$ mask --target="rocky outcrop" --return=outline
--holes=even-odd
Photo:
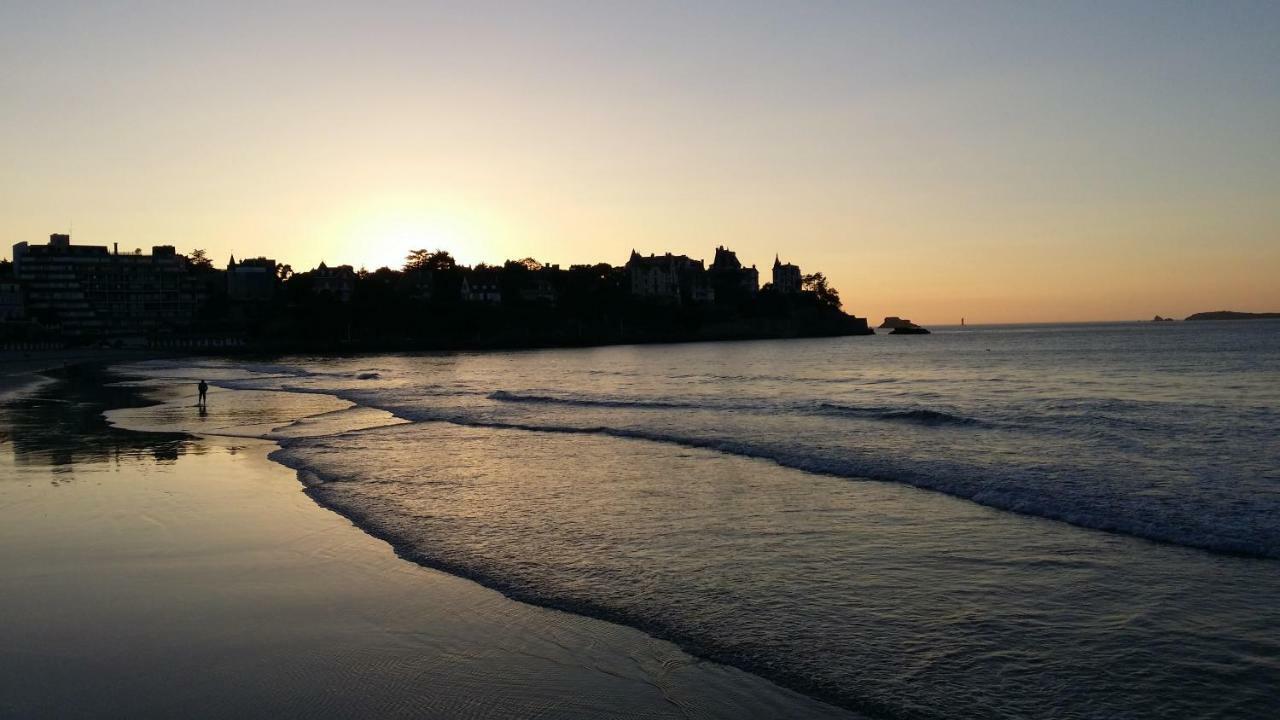
[[[928,330],[912,322],[908,319],[902,318],[895,316],[887,316],[878,328],[883,329],[891,329],[890,334],[930,334]]]

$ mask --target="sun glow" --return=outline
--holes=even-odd
[[[413,210],[380,210],[363,213],[343,234],[344,243],[349,244],[345,255],[351,263],[373,270],[385,266],[393,268],[401,267],[409,251],[416,249],[445,249],[461,262],[471,264],[486,256],[488,248],[487,235],[478,223],[469,220],[458,214],[431,209]]]

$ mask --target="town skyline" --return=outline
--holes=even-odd
[[[271,251],[227,244],[221,253],[204,247],[184,247],[171,241],[139,244],[135,236],[129,242],[96,242],[89,240],[83,244],[102,246],[120,245],[120,253],[141,252],[145,254],[155,245],[172,245],[183,255],[203,251],[216,268],[224,268],[228,259],[254,259],[270,257],[298,272],[313,271],[323,264],[329,267],[349,266],[356,271],[373,272],[380,269],[403,270],[408,254],[422,250],[449,252],[464,268],[500,267],[509,262],[532,259],[548,266],[561,266],[606,264],[623,268],[626,256],[638,251],[645,256],[670,254],[710,262],[706,249],[671,248],[655,245],[628,248],[623,251],[624,261],[619,263],[615,258],[594,258],[582,257],[559,260],[534,252],[503,257],[478,257],[465,251],[457,251],[446,244],[406,246],[399,260],[375,265],[311,253],[302,257],[316,257],[314,261],[294,262],[292,257],[279,256]],[[1167,303],[1163,307],[1175,307],[1171,310],[1140,311],[1135,314],[1106,314],[1107,306],[1099,305],[1101,316],[1019,317],[1012,319],[997,314],[995,319],[985,318],[981,314],[960,312],[954,316],[937,316],[895,308],[889,303],[873,301],[858,295],[857,288],[840,282],[836,273],[822,272],[847,300],[860,304],[845,309],[872,320],[888,317],[908,317],[924,325],[958,325],[963,320],[970,325],[983,325],[1144,321],[1151,319],[1152,314],[1180,318],[1210,310],[1228,309],[1247,312],[1274,312],[1273,308],[1280,307],[1280,296],[1271,301],[1265,297],[1257,303],[1208,300],[1198,305]],[[775,259],[785,254],[777,249],[770,258],[742,260],[745,267],[758,266],[767,271]],[[0,259],[11,262],[13,252],[6,249]],[[1140,299],[1130,306],[1146,307]],[[1231,297],[1234,293],[1221,293],[1217,297]],[[970,306],[982,308],[984,303],[976,302]],[[884,308],[877,312],[866,307]],[[1264,282],[1264,291],[1272,286]],[[963,307],[956,301],[952,301],[956,307]]]
[[[150,250],[73,243],[70,234],[52,233],[47,244],[24,242],[13,245],[13,262],[0,263],[0,343],[26,348],[62,343],[70,346],[255,349],[261,351],[364,349],[482,349],[574,346],[684,341],[873,335],[867,320],[842,311],[839,293],[820,272],[803,273],[797,265],[776,258],[763,285],[758,268],[744,265],[733,250],[717,246],[712,264],[683,255],[631,253],[625,265],[590,263],[561,267],[526,258],[497,265],[462,265],[448,251],[420,249],[408,252],[400,269],[384,267],[369,272],[338,264],[299,269],[270,257],[229,257],[224,270],[202,249],[180,254],[174,245],[155,245]]]
[[[1264,311],[1280,309],[1280,206],[1279,88],[1275,82],[1280,14],[1274,6],[1231,2],[1229,10],[1133,1],[1098,11],[996,2],[971,5],[817,4],[800,9],[760,4],[586,4],[551,2],[522,7],[392,2],[377,5],[138,3],[108,11],[78,4],[14,2],[0,8],[4,151],[9,172],[0,174],[0,236],[3,246],[64,231],[97,245],[201,247],[221,261],[234,252],[286,257],[296,265],[396,266],[408,248],[445,248],[467,264],[531,256],[562,265],[593,257],[619,263],[633,247],[695,255],[724,244],[757,263],[791,252],[823,270],[860,314],[910,316],[924,323],[1122,320],[1224,308]]]

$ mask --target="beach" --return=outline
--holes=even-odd
[[[1280,720],[1280,7],[1280,3],[323,2],[0,2],[1,147],[0,348],[0,718],[230,718],[1078,720]]]
[[[0,568],[6,589],[0,598],[0,717],[163,717],[852,717],[845,713],[736,669],[696,659],[673,645],[619,625],[515,602],[475,583],[401,560],[388,546],[308,498],[293,471],[266,459],[274,442],[247,438],[136,433],[110,428],[100,416],[104,402],[123,402],[94,391],[97,380],[82,378],[41,385],[27,400],[9,398],[0,411],[7,437],[0,452]],[[215,393],[207,418],[227,410]]]
[[[27,399],[4,403],[3,558],[14,591],[0,600],[9,681],[0,715],[280,714],[475,717],[819,717],[846,714],[883,718],[1271,718],[1280,700],[1277,449],[1279,335],[1260,323],[1063,325],[941,329],[930,336],[629,346],[568,350],[273,357],[170,357],[113,362],[106,373],[72,366]],[[197,406],[198,381],[210,383],[208,407]]]

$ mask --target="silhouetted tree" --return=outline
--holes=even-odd
[[[204,249],[194,249],[187,258],[189,268],[192,272],[199,273],[205,273],[213,270],[213,263]]]
[[[836,308],[840,308],[842,304],[837,290],[829,285],[827,280],[821,272],[807,275],[802,278],[802,289],[813,293],[816,298],[821,304]]]
[[[407,272],[414,271],[433,271],[452,270],[457,267],[456,261],[448,251],[442,249],[433,251],[423,249],[411,250],[407,256],[403,269]]]

